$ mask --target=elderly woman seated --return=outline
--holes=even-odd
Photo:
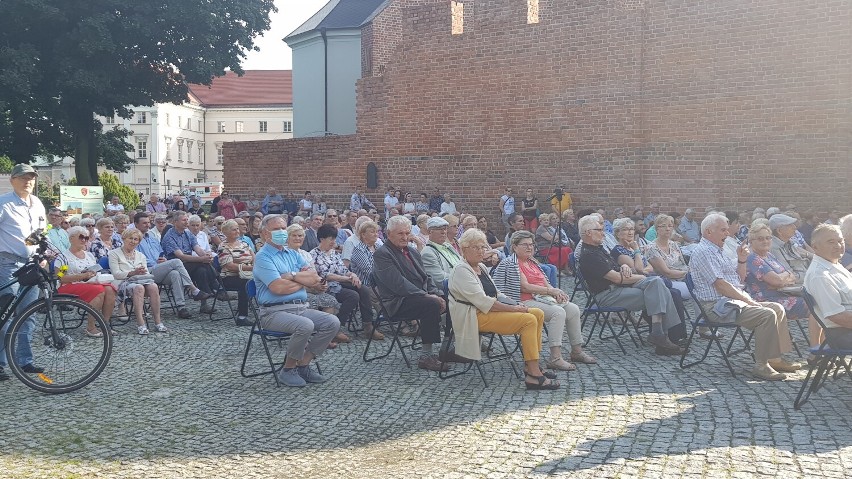
[[[118,289],[120,299],[131,298],[133,303],[137,326],[138,334],[143,335],[149,334],[144,317],[144,296],[148,296],[150,300],[151,311],[155,324],[155,332],[169,332],[161,320],[159,287],[155,282],[147,267],[147,260],[143,253],[136,250],[142,239],[142,233],[136,229],[126,229],[122,236],[123,246],[109,252],[110,271],[115,279],[113,283]]]
[[[670,280],[673,288],[678,291],[682,299],[690,298],[690,294],[684,281],[689,271],[687,264],[678,244],[671,239],[674,232],[674,220],[670,215],[660,214],[655,218],[654,223],[657,233],[655,240],[648,245],[647,252],[647,259],[654,273]]]
[[[504,294],[528,307],[541,309],[544,313],[544,320],[548,329],[548,343],[550,350],[550,359],[546,366],[553,369],[571,371],[577,368],[562,357],[563,332],[567,324],[569,341],[571,345],[570,359],[575,362],[590,364],[597,363],[596,359],[584,352],[582,346],[584,342],[581,331],[581,318],[578,306],[570,302],[566,294],[551,284],[533,255],[534,247],[534,235],[527,231],[520,231],[512,235],[511,244],[513,254],[501,262],[495,270],[493,276],[495,284]]]
[[[79,226],[73,226],[67,230],[71,247],[59,255],[55,262],[56,271],[61,271],[60,284],[57,293],[75,295],[98,310],[106,321],[109,322],[115,305],[116,289],[110,284],[89,283],[97,274],[97,261],[92,253],[86,250],[86,245],[90,238],[86,228]],[[101,337],[104,333],[97,329],[93,318],[87,316],[86,336],[95,337]],[[110,332],[114,335],[118,334],[114,331]]]
[[[620,265],[628,265],[635,273],[648,274],[653,272],[653,268],[647,265],[635,237],[635,224],[630,218],[617,218],[613,224],[613,230],[617,243],[610,252],[613,258]]]
[[[802,296],[801,282],[794,272],[784,266],[771,251],[771,245],[773,238],[770,227],[762,223],[753,223],[749,231],[749,240],[752,252],[747,258],[746,266],[745,289],[757,302],[774,302],[783,306],[789,320],[808,319],[809,340],[810,346],[820,346],[821,329],[816,321],[810,314]]]
[[[449,307],[456,339],[455,354],[477,361],[481,358],[479,334],[483,332],[502,334],[520,334],[525,365],[525,385],[529,390],[558,389],[560,385],[555,379],[548,378],[539,365],[539,353],[541,345],[544,315],[542,310],[521,305],[504,296],[498,291],[485,267],[481,262],[485,253],[491,250],[484,234],[477,229],[470,229],[459,238],[464,260],[455,267],[449,281]]]
[[[108,255],[109,251],[122,246],[122,241],[120,237],[115,234],[115,226],[112,218],[108,217],[103,217],[96,222],[96,228],[99,232],[98,237],[91,240],[90,241],[88,250],[99,260]]]
[[[796,279],[795,284],[800,287],[803,283],[805,274],[814,255],[797,245],[793,239],[797,232],[796,219],[781,213],[776,213],[769,218],[768,223],[773,235],[770,249],[776,260],[787,270],[793,273]],[[753,222],[752,229],[756,226]]]
[[[565,233],[561,229],[557,232],[556,214],[545,213],[539,216],[539,225],[535,234],[535,243],[539,253],[547,257],[548,262],[554,265],[560,270],[565,270],[569,257],[573,250],[570,245],[570,241]]]
[[[379,225],[367,217],[361,217],[356,223],[359,241],[353,246],[347,265],[350,271],[357,275],[362,282],[362,287],[370,288],[372,285],[372,276],[374,265],[373,257],[376,250],[381,244],[378,235]],[[384,340],[384,335],[374,328],[374,323],[369,321],[363,321],[364,326],[365,337],[372,335],[373,340]],[[378,299],[372,293],[370,289],[372,304],[377,305]]]
[[[219,275],[226,290],[237,292],[238,302],[238,314],[235,322],[237,326],[250,326],[254,324],[247,319],[249,301],[246,286],[249,279],[243,277],[247,272],[253,274],[254,254],[249,245],[241,236],[241,232],[237,221],[232,219],[224,222],[221,229],[226,239],[222,241],[218,249],[218,259],[221,270]]]

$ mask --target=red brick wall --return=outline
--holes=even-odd
[[[613,207],[660,202],[664,210],[711,206],[746,208],[794,203],[803,208],[852,210],[852,197],[848,193],[852,153],[852,11],[847,0],[827,0],[817,3],[792,0],[689,2],[670,0],[575,2],[540,0],[540,24],[527,26],[525,0],[466,0],[464,34],[451,36],[448,0],[420,0],[401,9],[402,35],[381,76],[364,77],[358,84],[358,128],[356,136],[226,146],[225,177],[228,188],[238,190],[274,182],[288,190],[321,190],[347,197],[354,183],[363,183],[367,161],[378,164],[381,182],[420,192],[436,185],[454,194],[458,205],[496,217],[497,199],[507,183],[519,191],[531,186],[541,199],[561,180],[580,205]],[[243,167],[256,159],[270,166],[271,156],[284,172],[271,176],[261,169]],[[343,174],[330,174],[325,157],[347,162]],[[375,43],[381,38],[375,25],[370,35]],[[321,162],[319,177],[310,164]]]

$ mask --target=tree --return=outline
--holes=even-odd
[[[0,156],[0,173],[5,174],[10,174],[15,164],[6,156]]]
[[[187,82],[208,84],[227,69],[242,73],[240,65],[247,49],[254,49],[254,38],[269,27],[269,13],[275,10],[272,0],[147,0],[139,3],[122,0],[3,0],[0,4],[0,83],[0,153],[9,152],[16,161],[36,153],[74,151],[77,181],[82,185],[96,184],[100,149],[105,143],[97,137],[102,127],[95,115],[130,117],[132,113],[126,105],[148,106],[158,102],[182,103],[187,97]]]
[[[98,178],[99,183],[103,188],[104,199],[108,201],[114,196],[118,196],[120,204],[124,206],[126,211],[133,211],[139,204],[139,196],[133,189],[128,186],[121,183],[118,177],[107,172],[102,172]]]

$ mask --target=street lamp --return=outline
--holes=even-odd
[[[168,196],[167,183],[166,178],[166,174],[168,166],[168,161],[163,162],[163,169],[162,167],[163,175],[164,196]]]

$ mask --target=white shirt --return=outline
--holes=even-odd
[[[25,246],[25,239],[36,230],[47,226],[45,209],[39,198],[31,193],[25,201],[13,191],[0,195],[0,252],[18,256],[22,260],[28,257],[36,251],[36,246]]]
[[[815,311],[823,320],[828,328],[841,327],[826,318],[847,311],[852,311],[852,272],[848,271],[839,263],[832,263],[815,254],[813,259],[805,275],[804,282],[804,287],[813,297],[815,301]]]
[[[457,214],[458,212],[456,208],[455,203],[451,201],[452,202],[443,202],[441,205],[441,209],[440,213],[442,214],[446,213],[451,214]]]
[[[110,204],[107,204],[105,209],[108,214],[108,216],[111,216],[115,214],[123,213],[124,211],[124,206],[120,204],[114,205],[112,203],[108,203]]]
[[[208,252],[212,252],[211,246],[209,242],[209,237],[204,230],[200,230],[198,234],[195,235],[197,243],[203,250]],[[198,256],[194,250],[192,254],[194,256]]]

